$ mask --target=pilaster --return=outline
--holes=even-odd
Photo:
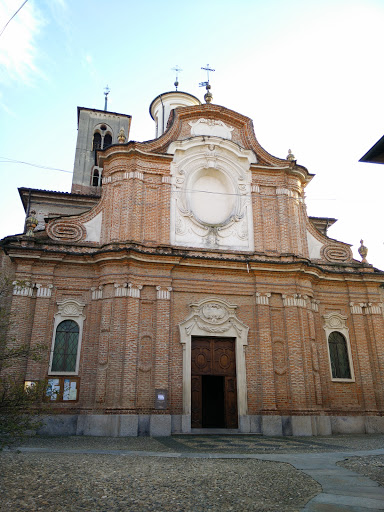
[[[171,329],[170,323],[171,297],[172,288],[168,286],[156,286],[157,294],[156,312],[157,318],[156,344],[155,347],[155,389],[169,389],[169,340]]]
[[[35,286],[37,291],[36,295],[34,313],[30,339],[30,348],[34,350],[45,345],[47,354],[49,351],[51,341],[48,337],[48,335],[51,331],[53,326],[53,318],[49,313],[51,303],[50,298],[52,293],[53,285],[37,283]],[[38,380],[45,377],[48,369],[47,359],[45,359],[38,361],[28,358],[25,380]],[[49,322],[52,324],[50,329]]]
[[[306,300],[300,294],[293,294],[291,295],[282,295],[283,303],[285,307],[286,332],[287,336],[288,352],[288,363],[290,379],[290,391],[291,405],[293,409],[298,410],[306,408],[306,388],[304,368],[302,340],[303,335],[299,318],[298,307],[306,307]]]
[[[112,309],[112,302],[111,298],[105,298],[100,300],[101,304],[98,308],[100,316],[99,346],[97,367],[96,386],[96,404],[105,405],[106,397],[107,375],[109,359],[110,341],[110,336]],[[99,301],[99,299],[93,299]]]
[[[270,308],[269,303],[271,295],[270,293],[257,293],[255,298],[256,304],[256,313],[258,324],[258,328],[259,338],[258,342],[260,354],[260,363],[262,383],[262,411],[277,410],[275,386],[275,378],[273,360],[273,353]]]
[[[140,293],[143,286],[129,283],[127,290],[128,295],[127,314],[127,319],[125,342],[123,370],[122,387],[122,406],[126,408],[134,408],[136,399],[137,358],[138,348],[139,326],[140,304]]]
[[[356,357],[359,367],[358,373],[364,402],[364,408],[369,411],[376,410],[377,406],[375,396],[375,386],[372,373],[374,370],[370,356],[367,335],[366,323],[364,318],[367,304],[363,303],[358,303],[350,302],[350,308],[354,334],[354,343],[351,339],[352,351],[352,358]]]
[[[160,229],[160,244],[168,245],[170,242],[170,210],[169,206],[171,202],[171,176],[162,176],[161,197],[161,206]]]

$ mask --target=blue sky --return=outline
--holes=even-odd
[[[134,141],[154,138],[154,125],[148,113],[149,104],[159,93],[173,89],[174,74],[171,68],[178,64],[183,70],[179,78],[181,89],[203,98],[204,90],[197,85],[206,78],[200,68],[208,63],[216,69],[211,78],[213,101],[253,118],[256,135],[261,145],[273,155],[285,158],[290,147],[299,162],[316,175],[307,188],[308,215],[334,217],[340,219],[329,231],[329,236],[352,244],[355,258],[361,237],[369,250],[368,261],[384,270],[384,237],[382,233],[382,193],[384,182],[384,166],[359,163],[359,158],[384,134],[382,97],[384,74],[382,55],[384,44],[384,1],[239,0],[235,3],[223,0],[185,2],[181,1],[81,0],[29,0],[0,37],[0,117],[2,126],[0,142],[0,170],[2,178],[0,209],[0,237],[21,232],[25,215],[16,189],[20,186],[63,191],[70,190],[77,131],[76,106],[104,108],[103,90],[106,84],[110,86],[109,110],[133,115],[131,137]],[[1,0],[0,23],[1,28],[21,4],[23,0]],[[61,172],[10,162],[6,158],[69,171]]]

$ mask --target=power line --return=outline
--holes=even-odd
[[[23,161],[16,160],[3,157],[0,156],[0,164],[3,163],[15,163],[27,165],[34,167],[48,170],[52,170],[62,172],[69,173],[73,174],[73,171],[64,170],[64,169],[50,167]]]
[[[0,32],[0,36],[1,36],[8,25],[11,21],[23,7],[28,1],[29,0],[25,0],[21,6],[19,8],[12,16],[7,22]]]
[[[183,190],[171,190],[171,194],[180,194],[184,192],[193,193],[200,193],[217,195],[228,196],[234,196],[243,197],[247,195],[244,194],[225,192],[191,189],[184,188]],[[17,163],[27,165],[38,168],[68,173],[73,174],[73,171],[64,170],[64,169],[50,167],[32,163],[30,162],[21,161],[0,156],[0,163]],[[312,201],[336,201],[336,198],[310,198],[306,197],[307,200]],[[274,195],[268,194],[263,194],[264,197],[274,197]]]

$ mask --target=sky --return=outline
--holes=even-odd
[[[198,86],[207,76],[201,68],[208,63],[215,69],[210,78],[214,102],[252,118],[258,142],[272,155],[285,159],[290,148],[299,163],[316,175],[306,189],[306,203],[309,216],[332,217],[339,220],[327,231],[330,237],[351,244],[355,259],[361,259],[357,251],[361,238],[368,249],[368,262],[384,271],[383,197],[384,165],[362,163],[358,160],[384,135],[383,94],[384,0],[246,0],[174,1],[144,0],[140,2],[128,0],[29,0],[0,35],[0,174],[0,238],[23,231],[24,212],[17,189],[23,187],[70,192],[77,133],[77,106],[104,109],[104,86],[110,87],[108,110],[132,115],[131,140],[143,141],[155,138],[155,125],[148,112],[149,104],[158,94],[174,89],[174,66],[181,66],[179,89],[203,99],[205,89]],[[0,31],[21,4],[24,0],[2,0],[0,4]]]

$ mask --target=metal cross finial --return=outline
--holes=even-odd
[[[205,86],[207,91],[205,95],[204,96],[206,103],[211,103],[212,101],[212,94],[210,91],[211,87],[209,83],[209,72],[213,72],[216,70],[209,67],[209,64],[207,64],[206,67],[201,67],[201,69],[207,71],[207,81],[199,83],[199,85],[200,87]]]
[[[177,65],[171,70],[175,71],[176,75],[176,78],[174,84],[177,92],[177,88],[179,84],[178,80],[178,76],[179,72],[184,71]]]
[[[207,81],[209,84],[209,72],[213,72],[216,70],[214,69],[209,67],[209,64],[207,64],[206,67],[201,67],[201,69],[207,71]]]
[[[104,90],[105,100],[104,110],[107,111],[107,107],[108,95],[110,93],[110,89],[109,89],[108,85],[107,85]]]

